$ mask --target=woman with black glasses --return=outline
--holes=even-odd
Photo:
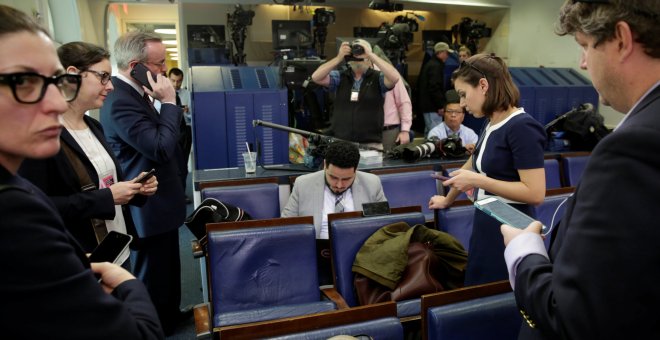
[[[130,273],[117,265],[108,263],[90,263],[83,250],[67,230],[51,200],[38,188],[16,173],[25,159],[53,157],[60,150],[61,114],[69,109],[67,102],[75,101],[82,79],[80,74],[66,74],[59,60],[53,43],[47,32],[39,26],[26,14],[5,5],[0,5],[0,266],[2,273],[0,284],[0,299],[3,311],[0,323],[3,339],[24,339],[54,338],[65,339],[164,339],[155,309],[143,284]]]
[[[127,204],[143,205],[146,196],[154,194],[157,188],[156,176],[148,180],[143,184],[124,180],[123,172],[106,142],[100,123],[84,113],[89,110],[101,107],[108,93],[113,90],[111,78],[110,53],[103,48],[84,42],[71,42],[60,47],[57,52],[67,74],[78,74],[82,81],[78,95],[75,100],[69,102],[68,109],[60,117],[60,121],[64,127],[60,136],[62,148],[56,156],[46,159],[25,161],[18,172],[44,191],[55,204],[71,234],[76,238],[86,252],[91,252],[109,231],[114,231],[131,234],[137,237]]]
[[[486,117],[488,123],[478,141],[473,153],[462,168],[451,173],[451,178],[442,184],[452,187],[447,196],[433,196],[429,203],[429,209],[448,208],[460,192],[465,192],[473,199],[496,197],[503,200],[524,213],[534,217],[534,206],[542,203],[545,195],[544,150],[546,142],[546,136],[543,126],[519,106],[520,93],[515,85],[503,60],[499,57],[483,54],[479,54],[464,60],[452,76],[456,90],[459,94],[461,106],[477,118]],[[470,239],[468,259],[466,270],[465,285],[473,285],[507,279],[509,274],[503,257],[504,243],[500,230],[501,223],[480,210],[475,209],[472,234]]]

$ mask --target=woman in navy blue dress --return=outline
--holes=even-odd
[[[489,55],[479,54],[465,60],[452,76],[456,90],[461,98],[461,106],[477,118],[486,117],[489,122],[480,137],[474,152],[462,168],[450,173],[451,178],[442,184],[452,188],[446,196],[437,195],[432,197],[429,203],[429,209],[449,208],[460,192],[465,192],[473,199],[480,199],[488,197],[498,197],[523,212],[534,217],[533,205],[538,205],[543,201],[545,193],[544,152],[546,136],[543,126],[531,116],[518,106],[520,94],[512,80],[507,67],[501,58]],[[501,223],[475,208],[473,230],[470,240],[465,282],[466,286],[507,279],[508,274],[503,255],[504,245],[500,229]]]

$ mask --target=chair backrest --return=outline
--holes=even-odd
[[[446,209],[436,209],[436,225],[439,230],[446,232],[456,238],[464,246],[465,250],[469,252],[469,241],[472,233],[475,207],[470,200],[462,200],[458,201],[455,201],[453,205]]]
[[[513,292],[508,281],[500,281],[492,283],[474,286],[433,294],[422,296],[422,328],[424,340],[455,339],[515,339],[521,326],[522,318],[518,310]]]
[[[334,285],[337,290],[344,298],[349,306],[357,306],[358,302],[353,289],[353,277],[352,266],[357,253],[367,238],[383,226],[398,222],[405,222],[411,226],[425,223],[425,216],[421,212],[421,207],[413,207],[393,208],[390,215],[362,217],[360,212],[352,212],[328,215],[329,236],[331,247],[331,257]]]
[[[432,165],[427,167],[407,168],[376,170],[371,171],[371,173],[378,175],[381,181],[385,195],[391,208],[392,207],[421,206],[423,212],[430,222],[434,213],[428,208],[428,202],[431,196],[439,194],[437,180],[430,176],[434,173]]]
[[[546,184],[546,189],[551,189],[558,188],[562,187],[559,162],[557,158],[549,158],[544,160],[544,165]]]
[[[588,154],[577,154],[575,155],[562,155],[561,159],[563,171],[565,176],[564,180],[565,180],[564,186],[569,187],[576,187],[579,182],[583,172],[587,164],[590,157]]]
[[[566,188],[563,188],[547,190],[543,203],[536,207],[535,206],[536,219],[538,220],[549,229],[553,227],[552,223],[557,224],[561,219],[565,210],[566,204],[562,204],[574,191],[574,187],[570,187]],[[543,239],[547,249],[549,248],[552,233],[550,233]],[[554,222],[553,219],[553,214],[554,216]]]
[[[248,339],[286,339],[290,340],[325,339],[338,335],[370,335],[373,339],[386,340],[398,340],[403,339],[403,328],[396,314],[396,306],[393,301],[377,304],[296,317],[251,324],[225,327],[219,331],[219,338],[239,340]]]
[[[280,217],[280,204],[278,178],[273,177],[271,178],[259,178],[213,182],[206,182],[200,183],[201,197],[202,200],[208,197],[212,197],[218,200],[241,208],[247,212],[253,219],[264,219]]]
[[[214,325],[218,326],[226,323],[217,318],[223,314],[267,307],[300,304],[320,301],[320,294],[317,274],[315,230],[312,217],[294,217],[266,220],[259,220],[225,223],[207,224],[208,238],[207,264]]]

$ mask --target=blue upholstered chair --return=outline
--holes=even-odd
[[[560,169],[558,160],[554,158],[544,160],[544,165],[546,184],[546,189],[551,189],[558,188],[562,187]]]
[[[501,281],[493,283],[468,287],[444,292],[426,295],[422,296],[422,323],[423,339],[428,340],[462,339],[462,340],[479,339],[507,340],[516,338],[522,322],[522,318],[516,305],[515,298],[508,281]]]
[[[247,212],[254,219],[264,219],[280,217],[279,183],[277,178],[273,177],[271,178],[258,178],[212,182],[204,182],[200,183],[200,192],[202,201],[208,197],[212,197],[218,200],[241,208]]]
[[[207,225],[207,269],[210,289],[211,326],[215,328],[238,324],[316,313],[335,309],[335,303],[321,299],[317,275],[315,230],[311,216],[210,224]]]
[[[579,182],[583,172],[590,157],[588,154],[579,153],[575,155],[562,155],[561,159],[564,176],[564,186],[569,187],[576,187]]]
[[[405,222],[411,226],[425,223],[425,216],[421,212],[421,207],[411,207],[393,208],[391,215],[385,215],[366,217],[361,217],[361,212],[352,212],[328,215],[328,219],[334,287],[344,299],[348,305],[352,307],[358,305],[358,301],[354,291],[352,266],[356,255],[366,239],[383,226],[398,222]],[[420,308],[419,299],[414,299],[397,302],[397,315],[401,317],[419,316]]]
[[[469,242],[471,235],[473,226],[474,212],[475,207],[470,200],[458,200],[450,207],[446,209],[437,209],[435,212],[436,227],[440,230],[448,233],[456,238],[464,246],[465,250],[469,252]]]
[[[295,340],[326,339],[338,335],[370,335],[373,339],[384,340],[400,340],[404,338],[402,325],[396,315],[396,307],[394,301],[377,304],[296,317],[252,324],[239,325],[227,327],[219,331],[220,339],[242,340],[247,339],[280,339]]]
[[[431,197],[439,193],[438,188],[439,183],[431,175],[434,173],[433,166],[424,167],[377,170],[370,171],[374,174],[378,175],[381,181],[385,195],[391,207],[422,206],[421,207],[427,221],[433,221],[433,212],[428,207],[428,202]]]
[[[567,188],[563,188],[547,190],[543,203],[535,208],[536,217],[549,231],[551,227],[552,229],[553,217],[554,214],[554,224],[556,225],[561,219],[564,213],[567,204],[562,204],[574,191],[574,187],[569,187]],[[544,242],[547,250],[548,249],[551,241],[551,233],[546,236]]]

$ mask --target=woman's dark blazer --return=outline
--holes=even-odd
[[[115,205],[110,188],[82,192],[79,180],[73,167],[64,152],[60,150],[55,156],[40,160],[32,160],[26,159],[19,170],[19,174],[30,181],[46,193],[54,203],[63,219],[66,227],[81,245],[85,251],[91,252],[97,244],[96,238],[90,222],[91,218],[110,220],[115,216]],[[93,183],[98,185],[99,178],[91,162],[72,136],[66,129],[62,129],[60,141],[69,145],[82,162]],[[86,116],[82,118],[113,160],[117,173],[118,181],[124,181],[123,172],[112,151],[108,146],[100,123],[92,117]],[[125,204],[122,209],[127,230],[135,239],[137,235],[130,211]],[[147,196],[137,195],[129,204],[140,206],[144,204]]]

